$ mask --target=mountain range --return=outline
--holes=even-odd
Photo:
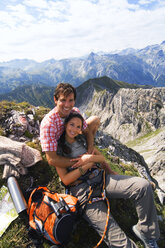
[[[165,40],[162,43],[149,46],[142,49],[127,49],[113,53],[91,53],[88,55],[83,57],[66,59],[59,60],[51,59],[40,63],[32,60],[24,59],[20,60],[18,59],[6,62],[0,62],[0,84],[1,88],[0,93],[2,94],[10,92],[18,87],[25,85],[29,85],[38,83],[54,87],[60,82],[66,82],[70,83],[76,87],[80,85],[85,81],[92,78],[96,78],[104,76],[107,76],[115,80],[122,81],[132,84],[149,85],[159,87],[165,87]]]
[[[14,101],[18,103],[23,102],[27,102],[35,106],[42,106],[50,108],[54,108],[54,101],[53,97],[54,91],[54,87],[41,84],[42,83],[32,83],[34,84],[20,86],[10,92],[4,94],[0,94],[0,101],[4,100],[13,101]],[[84,99],[88,103],[88,97],[90,102],[91,98],[90,90],[88,90],[92,84],[94,88],[101,90],[105,90],[112,91],[115,93],[121,88],[127,88],[131,89],[142,88],[152,88],[149,86],[144,86],[136,84],[131,84],[120,81],[114,80],[105,76],[98,78],[90,79],[83,83],[78,87],[76,87],[77,91],[77,96],[76,105],[78,106],[84,103]]]

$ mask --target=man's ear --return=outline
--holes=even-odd
[[[54,95],[54,102],[56,106],[57,104],[57,100]]]

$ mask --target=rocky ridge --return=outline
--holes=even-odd
[[[165,88],[139,89],[128,89],[120,88],[117,92],[104,90],[97,91],[89,82],[89,87],[85,90],[84,95],[88,93],[88,97],[80,104],[80,108],[86,115],[90,114],[99,116],[101,120],[101,129],[112,135],[114,138],[118,139],[122,142],[125,143],[138,137],[142,136],[150,131],[154,131],[165,126]]]

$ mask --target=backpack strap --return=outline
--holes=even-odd
[[[28,235],[32,242],[35,247],[36,248],[43,248],[43,244],[42,246],[43,242],[43,236],[38,232],[30,227],[28,229]]]

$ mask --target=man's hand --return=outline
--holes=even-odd
[[[107,162],[103,162],[102,164],[101,162],[102,167],[106,172],[108,174],[117,175],[118,173],[114,171],[110,168],[110,166]]]
[[[90,160],[92,155],[90,154],[86,154],[88,153],[81,155],[80,157],[69,160],[72,162],[77,162],[71,167],[73,168],[77,168],[86,164],[92,161]]]

